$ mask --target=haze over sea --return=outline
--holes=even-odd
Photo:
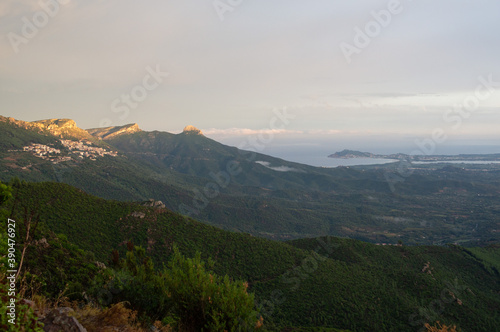
[[[291,161],[318,167],[328,167],[381,164],[389,163],[396,160],[372,158],[360,158],[346,159],[328,158],[328,156],[336,152],[348,149],[379,154],[407,153],[408,154],[417,149],[416,145],[398,146],[389,144],[384,146],[366,144],[366,147],[357,144],[344,146],[337,144],[331,144],[331,146],[325,142],[315,145],[303,145],[295,144],[291,145],[283,144],[269,145],[261,152],[269,155]],[[433,154],[449,155],[468,154],[491,154],[500,153],[500,145],[444,145],[442,146],[437,146]]]
[[[236,135],[232,136],[209,134],[205,136],[224,144],[237,147],[244,145],[246,150],[250,150],[253,145],[254,151],[289,161],[320,167],[330,167],[379,164],[391,162],[390,160],[369,158],[341,159],[327,158],[332,154],[346,149],[385,155],[400,153],[409,154],[432,155],[486,154],[500,154],[500,143],[493,138],[484,137],[478,139],[451,137],[442,144],[429,145],[428,137],[420,137],[413,135],[374,135],[370,136],[338,135],[331,136],[315,135],[283,135],[277,134],[268,139],[269,136],[264,136],[267,140],[259,139],[259,135]],[[419,146],[417,142],[427,142]]]

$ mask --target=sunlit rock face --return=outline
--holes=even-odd
[[[202,131],[199,129],[191,125],[189,125],[184,128],[183,133],[184,133],[194,134],[203,135]]]

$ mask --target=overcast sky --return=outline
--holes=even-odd
[[[383,137],[387,139],[412,139],[431,137],[433,130],[441,128],[451,141],[478,140],[492,144],[500,140],[500,83],[485,88],[479,77],[487,81],[500,82],[500,0],[400,0],[379,1],[291,0],[153,0],[149,1],[113,0],[44,0],[1,0],[0,8],[0,114],[28,121],[49,118],[73,118],[81,128],[138,123],[142,129],[180,132],[187,124],[203,129],[207,136],[229,142],[242,135],[267,132],[273,128],[275,112],[285,108],[294,118],[277,125],[283,129],[273,132],[274,137],[306,141],[337,139],[341,137]],[[469,101],[469,111],[458,112],[465,101]],[[474,97],[479,86],[481,99]],[[159,71],[154,79],[150,72]]]

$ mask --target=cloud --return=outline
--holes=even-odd
[[[242,128],[235,128],[221,129],[211,128],[202,130],[205,135],[224,136],[239,136],[262,135],[271,135],[294,134],[302,134],[303,131],[294,130],[278,129],[260,129],[254,130],[256,129]]]
[[[346,132],[339,130],[327,130],[319,129],[317,130],[310,130],[306,133],[313,135],[332,135],[343,134]]]
[[[96,127],[104,112],[115,122],[120,121],[110,108],[110,102],[140,83],[145,74],[145,67],[159,65],[171,74],[160,89],[156,90],[126,119],[150,130],[171,130],[195,122],[207,135],[238,138],[250,135],[275,135],[278,139],[296,136],[303,140],[307,134],[326,139],[339,139],[344,135],[371,132],[427,133],[435,127],[442,126],[442,113],[475,91],[478,76],[492,74],[495,81],[500,80],[498,61],[500,50],[499,19],[500,2],[489,1],[480,7],[475,2],[455,0],[406,2],[405,10],[347,66],[339,47],[341,41],[353,42],[355,26],[363,28],[370,18],[370,11],[386,8],[387,0],[338,1],[318,0],[314,6],[300,0],[247,1],[230,12],[222,23],[210,1],[198,1],[70,0],[29,43],[20,45],[20,52],[15,54],[7,38],[9,32],[21,33],[23,26],[22,16],[32,20],[34,14],[41,9],[39,0],[0,0],[0,93],[4,109],[12,110],[10,116],[36,119],[41,116],[73,118],[84,127]],[[270,110],[287,104],[297,117],[285,130],[258,129],[270,116]],[[498,93],[480,106],[494,108],[500,105]],[[482,122],[498,123],[494,110]],[[467,122],[473,122],[482,113],[479,109]]]
[[[270,166],[270,164],[269,162],[261,161],[255,161],[255,163],[259,164],[265,167],[275,171],[282,172],[304,172],[304,171],[294,168],[286,166]]]

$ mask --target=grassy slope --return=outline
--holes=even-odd
[[[246,234],[226,232],[168,211],[155,210],[129,203],[98,199],[70,186],[54,183],[25,184],[17,190],[14,217],[23,221],[26,211],[35,211],[47,230],[66,234],[69,240],[84,249],[94,252],[97,259],[106,262],[112,249],[119,248],[123,254],[127,239],[145,247],[160,267],[169,255],[174,242],[190,257],[197,250],[202,251],[205,257],[211,256],[216,262],[215,269],[217,273],[248,280],[269,325],[292,326],[318,326],[342,328],[357,331],[388,331],[417,330],[423,323],[437,320],[449,324],[457,324],[464,330],[493,330],[500,325],[499,273],[490,266],[498,266],[498,249],[465,250],[460,247],[384,247],[353,240],[333,238],[296,240],[288,243],[281,243],[253,237]],[[132,212],[146,213],[144,218],[131,217]],[[431,273],[421,271],[429,261]]]

